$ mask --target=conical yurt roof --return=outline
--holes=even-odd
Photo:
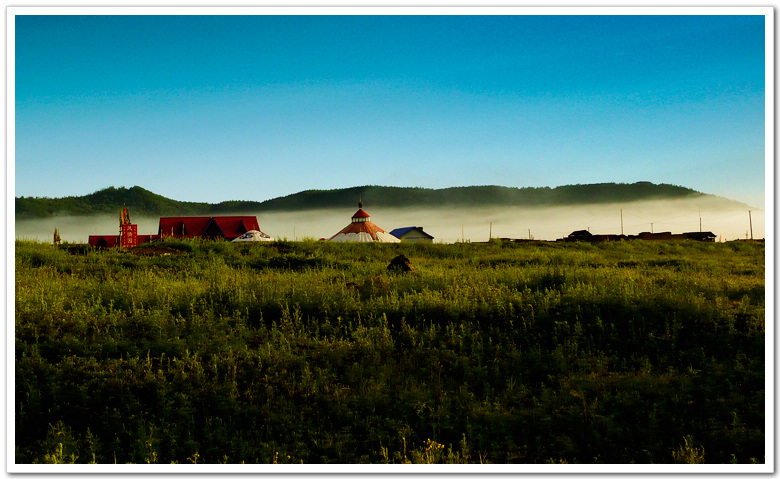
[[[234,238],[233,242],[247,242],[270,241],[274,241],[274,238],[273,238],[259,230],[250,230],[235,239]]]
[[[329,239],[329,241],[342,242],[374,242],[397,243],[401,241],[398,238],[394,237],[378,226],[370,221],[370,215],[362,209],[362,202],[360,202],[358,211],[352,217],[351,223]]]

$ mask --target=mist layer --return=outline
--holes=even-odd
[[[636,202],[627,204],[610,204],[544,208],[507,207],[481,208],[407,208],[365,207],[373,222],[388,232],[394,229],[411,226],[421,227],[435,238],[434,242],[451,243],[461,241],[482,242],[494,238],[556,240],[578,230],[588,230],[594,234],[616,234],[635,235],[642,232],[670,232],[674,234],[696,231],[712,231],[720,242],[752,237],[757,239],[766,237],[764,211],[756,209],[750,213],[746,210],[722,209],[704,200],[689,200]],[[329,238],[349,223],[356,208],[346,208],[276,213],[256,213],[262,231],[278,239],[295,240]],[[15,238],[50,242],[57,227],[64,242],[87,242],[89,235],[119,234],[117,216],[95,216],[87,217],[59,216],[51,218],[15,221]],[[133,222],[138,223],[138,234],[157,234],[159,218],[145,217],[133,217]]]

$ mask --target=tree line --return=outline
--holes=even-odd
[[[217,203],[177,201],[154,193],[141,187],[109,187],[87,195],[58,198],[38,197],[15,197],[15,213],[17,219],[44,218],[59,215],[84,216],[115,213],[126,204],[136,216],[214,215],[231,213],[275,211],[293,211],[332,208],[343,208],[357,203],[358,198],[372,207],[442,207],[527,206],[535,207],[627,202],[647,200],[664,200],[702,198],[720,199],[726,205],[744,207],[739,203],[705,194],[681,186],[639,182],[631,184],[612,183],[566,185],[553,188],[538,187],[471,186],[436,189],[416,187],[395,187],[368,185],[328,190],[307,190],[286,196],[263,201],[230,200]]]

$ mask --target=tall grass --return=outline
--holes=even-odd
[[[177,254],[150,256],[119,250],[70,250],[30,241],[15,244],[16,462],[249,463],[297,462],[316,463],[494,462],[667,463],[683,460],[714,462],[764,462],[764,248],[760,243],[624,242],[604,244],[500,244],[409,245],[339,244],[309,241],[250,245],[197,241],[157,243]],[[413,261],[414,272],[400,274],[385,269],[391,258],[402,253]]]

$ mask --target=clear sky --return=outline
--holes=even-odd
[[[21,15],[15,17],[15,196],[66,196],[87,194],[108,186],[140,186],[170,198],[187,201],[264,200],[311,189],[329,189],[365,185],[442,187],[490,184],[521,187],[555,186],[580,183],[652,181],[679,185],[763,207],[765,176],[765,18],[761,15],[680,16],[556,15],[316,16],[53,16]]]

